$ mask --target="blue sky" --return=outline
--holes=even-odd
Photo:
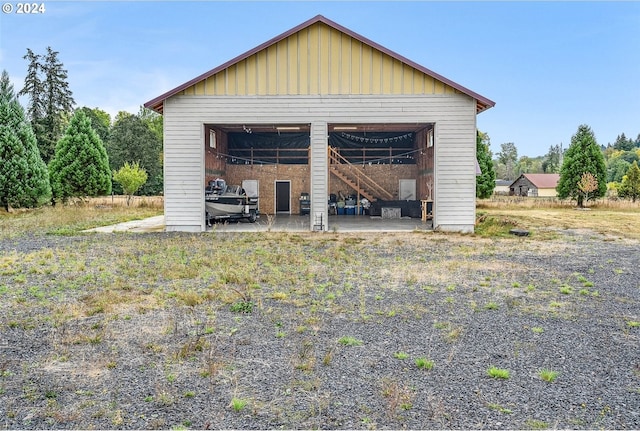
[[[13,6],[13,12],[0,15],[0,68],[7,70],[17,92],[23,86],[27,63],[23,58],[27,48],[41,54],[51,45],[68,71],[70,87],[78,106],[99,107],[114,116],[120,110],[136,113],[143,103],[320,14],[496,102],[496,106],[478,116],[478,128],[490,135],[492,152],[499,152],[501,143],[515,142],[519,155],[537,156],[546,154],[550,146],[562,143],[566,149],[580,124],[590,125],[599,144],[613,143],[619,133],[635,139],[640,132],[640,2],[443,2],[425,1],[329,2],[295,1],[225,2],[211,1],[44,1],[44,14],[16,14],[17,1],[3,1]]]

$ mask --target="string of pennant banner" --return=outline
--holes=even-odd
[[[413,138],[413,134],[409,133],[401,135],[395,137],[385,138],[369,138],[361,136],[352,135],[344,132],[341,132],[340,136],[346,139],[353,141],[365,143],[373,143],[377,144],[386,143],[397,142],[408,139]]]

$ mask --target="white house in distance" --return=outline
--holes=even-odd
[[[260,212],[268,214],[297,214],[300,195],[308,193],[310,197],[310,227],[321,216],[324,221],[321,229],[330,230],[329,196],[349,195],[395,206],[398,202],[432,200],[434,229],[472,232],[475,221],[476,141],[476,115],[494,106],[494,102],[319,15],[247,52],[149,101],[144,106],[164,115],[164,185],[166,231],[206,231],[204,189],[209,180],[222,177],[230,184],[245,184],[260,196]]]

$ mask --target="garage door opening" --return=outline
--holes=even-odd
[[[393,218],[424,218],[423,209],[426,205],[423,201],[431,201],[429,208],[433,209],[434,139],[434,124],[428,123],[419,124],[333,124],[329,126],[329,185],[331,198],[335,199],[335,215],[364,214],[372,217]],[[330,214],[334,213],[332,208]]]
[[[355,124],[337,123],[328,125],[327,150],[328,169],[327,203],[329,216],[363,215],[382,218],[383,212],[401,217],[422,218],[422,200],[432,200],[434,171],[434,123],[398,124]],[[253,124],[207,124],[205,128],[205,183],[216,178],[224,178],[228,184],[242,184],[249,181],[259,185],[260,211],[264,214],[305,214],[302,197],[311,193],[310,153],[310,124],[257,125]],[[396,212],[383,211],[384,208],[397,208]],[[433,208],[433,201],[428,208]]]

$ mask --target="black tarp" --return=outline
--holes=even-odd
[[[234,164],[272,164],[276,163],[285,164],[308,164],[308,151],[310,144],[309,132],[283,133],[246,133],[228,133],[228,151],[229,157],[227,162]]]
[[[289,164],[309,164],[308,151],[310,144],[310,138],[308,132],[283,133],[250,133],[240,132],[228,134],[228,163],[235,164],[270,164],[274,163]],[[415,132],[330,132],[328,142],[331,147],[338,148],[340,154],[352,163],[361,164],[365,163],[378,164],[415,164],[414,151]]]
[[[329,135],[329,145],[339,149],[340,154],[352,163],[361,164],[371,163],[374,164],[415,164],[414,151],[415,132],[331,132]]]

